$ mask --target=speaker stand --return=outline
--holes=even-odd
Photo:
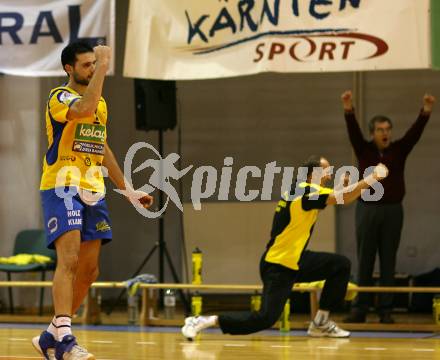
[[[159,217],[158,227],[159,225],[158,241],[155,243],[137,269],[132,275],[131,278],[133,278],[140,274],[140,273],[156,251],[157,249],[159,253],[159,283],[164,283],[164,272],[165,258],[175,283],[181,283],[175,267],[167,247],[167,244],[164,238],[164,218],[165,212]],[[187,315],[190,313],[190,307],[189,302],[184,293],[180,288],[178,291],[183,303]],[[109,316],[125,294],[126,290],[124,288],[107,312]],[[159,153],[162,158],[163,156],[163,130],[159,129],[158,131],[159,141]],[[159,199],[158,206],[161,210],[164,204],[163,193],[161,190],[159,193]],[[160,290],[160,307],[163,303],[163,290]],[[162,174],[160,174],[160,180],[162,183],[163,179]],[[160,167],[160,172],[162,172],[162,167]]]

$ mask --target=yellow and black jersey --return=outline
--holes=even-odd
[[[305,183],[301,183],[297,189],[295,189],[295,194],[303,194],[301,195],[293,195],[286,193],[280,201],[277,206],[273,221],[271,233],[271,239],[268,244],[265,259],[267,262],[279,264],[294,270],[299,270],[298,263],[302,253],[306,247],[312,233],[314,225],[317,219],[318,212],[326,207],[326,202],[328,197],[334,190],[313,184]]]
[[[61,86],[51,90],[46,108],[46,123],[48,142],[48,149],[43,160],[43,172],[40,186],[40,190],[46,190],[61,186],[77,186],[82,189],[104,193],[104,182],[101,174],[93,171],[88,172],[91,166],[101,166],[103,162],[106,138],[107,108],[105,100],[101,97],[96,111],[92,116],[70,120],[67,120],[67,114],[70,108],[77,100],[81,99],[81,95],[67,86]],[[69,166],[67,175],[60,176],[60,170],[64,170]]]

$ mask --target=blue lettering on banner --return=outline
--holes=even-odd
[[[63,43],[64,41],[60,33],[53,15],[53,12],[45,10],[39,12],[33,28],[29,43],[32,44],[37,44],[41,37],[51,37],[55,43]],[[24,44],[18,33],[23,28],[24,20],[24,15],[18,12],[0,12],[0,45],[4,44],[3,34],[8,34],[14,45]],[[99,44],[106,44],[106,36],[82,38],[79,36],[79,32],[81,25],[80,5],[72,5],[67,8],[68,12],[69,26],[69,37],[68,41],[72,42],[80,40],[87,41],[91,46],[95,46]],[[47,30],[43,32],[42,28],[47,28]]]
[[[80,40],[88,42],[92,46],[106,44],[106,37],[100,37],[80,38],[79,36],[80,22],[81,24],[80,5],[73,5],[68,7],[69,22],[70,32],[70,42],[74,42]]]
[[[62,43],[63,41],[60,33],[56,25],[51,11],[43,11],[39,13],[39,14],[31,36],[30,44],[36,44],[38,37],[43,36],[50,36],[54,38],[55,43]],[[43,25],[43,21],[47,21],[46,22],[48,28],[47,32],[40,31]]]
[[[344,10],[346,6],[347,1],[350,2],[351,6],[354,8],[359,8],[361,0],[341,0],[339,10]]]
[[[324,12],[319,11],[319,6],[328,6],[333,4],[335,0],[307,0],[310,1],[309,8],[309,14],[315,18],[319,20],[324,19],[330,15],[330,11]],[[359,8],[361,0],[340,0],[339,7],[340,12],[345,9],[347,5],[347,2],[349,2],[353,8]],[[292,0],[292,8],[294,16],[299,16],[299,5],[298,7],[299,0]]]
[[[258,31],[261,25],[266,21],[270,22],[273,26],[277,26],[279,22],[280,6],[281,0],[264,0],[260,14],[256,14],[255,0],[240,0],[237,4],[237,9],[234,9],[229,6],[223,6],[215,17],[214,14],[202,14],[198,18],[192,17],[189,10],[185,10],[185,13],[188,25],[188,32],[187,43],[191,44],[194,40],[199,39],[208,44],[210,38],[215,37],[217,33],[228,29],[233,34],[237,33],[237,26],[240,32],[249,31],[254,33]],[[308,10],[309,15],[315,19],[322,20],[331,15],[330,6],[339,3],[338,11],[344,11],[349,3],[352,8],[359,9],[362,0],[283,0],[291,2],[292,15],[296,17],[301,17],[299,5],[300,1],[308,2],[309,5]],[[234,19],[235,10],[238,12],[239,19]]]
[[[189,28],[188,37],[187,43],[190,44],[191,43],[193,38],[197,35],[199,35],[200,39],[204,41],[204,42],[208,42],[206,35],[202,32],[200,28],[204,21],[208,18],[209,18],[209,15],[205,15],[201,16],[197,22],[193,24],[190,18],[188,11],[185,11],[185,13],[188,23]]]
[[[310,3],[309,9],[309,13],[315,18],[320,20],[324,19],[330,15],[330,11],[324,12],[318,12],[317,6],[325,6],[332,5],[332,1],[328,0],[312,0]]]
[[[263,10],[261,15],[260,22],[262,25],[265,15],[269,21],[272,25],[278,25],[279,17],[279,4],[280,0],[275,0],[274,3],[273,8],[273,12],[272,12],[268,3],[268,0],[265,0],[263,6]]]
[[[255,1],[253,0],[241,0],[239,3],[238,7],[240,16],[240,31],[243,31],[246,22],[248,27],[253,31],[254,31],[258,28],[258,24],[253,20],[251,12],[255,5]]]
[[[231,29],[232,33],[236,34],[236,26],[234,20],[228,11],[226,7],[224,7],[219,14],[211,29],[209,33],[210,37],[214,37],[216,32],[224,29],[229,28]]]
[[[6,12],[4,13],[0,13],[0,45],[4,44],[3,43],[3,39],[2,34],[4,33],[8,33],[12,40],[14,44],[23,44],[17,33],[21,29],[23,25],[24,19],[22,15],[18,13],[12,12]],[[8,26],[4,25],[4,20],[9,19],[14,20],[14,24]]]

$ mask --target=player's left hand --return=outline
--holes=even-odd
[[[154,197],[145,192],[137,190],[130,190],[125,193],[125,195],[130,202],[135,206],[146,208],[148,208],[152,205],[154,201]]]

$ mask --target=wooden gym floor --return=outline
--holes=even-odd
[[[101,327],[107,331],[77,329],[75,333],[81,343],[100,360],[135,360],[139,359],[176,360],[217,360],[278,359],[282,360],[321,359],[406,359],[417,360],[440,359],[440,334],[426,333],[373,333],[357,332],[349,339],[315,339],[306,337],[304,332],[295,331],[285,335],[276,330],[264,332],[249,336],[226,336],[215,330],[203,334],[192,343],[183,339],[178,328],[152,328],[142,331],[134,327]],[[0,359],[20,360],[41,359],[31,346],[30,341],[43,328],[34,325],[2,324],[0,328]]]

